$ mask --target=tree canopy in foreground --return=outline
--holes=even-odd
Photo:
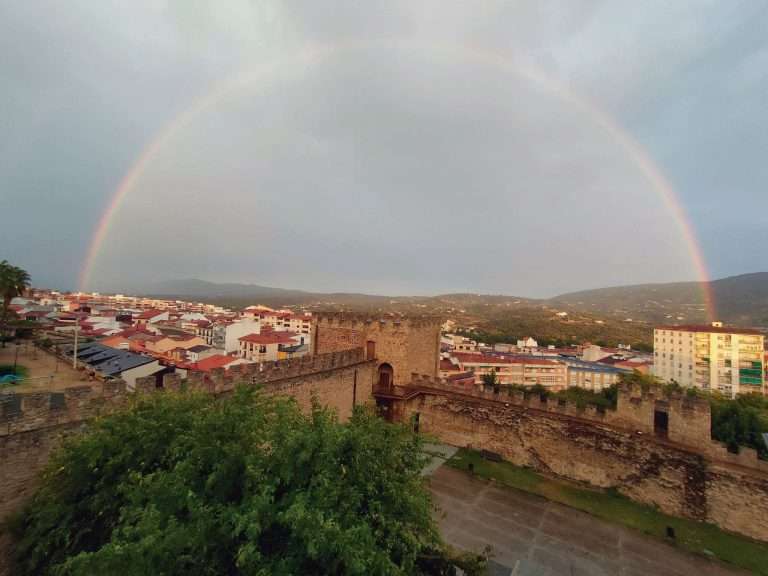
[[[194,394],[154,395],[137,399],[131,408],[95,421],[90,432],[67,444],[49,463],[42,486],[25,512],[15,520],[18,574],[182,574],[189,575],[254,574],[452,574],[458,564],[471,573],[481,569],[482,559],[455,554],[442,544],[431,514],[431,500],[420,475],[424,458],[418,437],[402,426],[387,424],[368,411],[358,408],[348,424],[340,424],[332,413],[316,406],[311,415],[303,415],[292,402],[241,388],[231,397],[213,401],[210,396]]]

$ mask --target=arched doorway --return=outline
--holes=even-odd
[[[389,389],[393,385],[394,379],[394,373],[393,369],[391,365],[387,363],[382,363],[378,368],[378,388],[383,389]]]

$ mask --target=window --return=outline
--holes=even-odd
[[[267,348],[266,345],[260,345],[259,348],[259,353],[263,354],[267,352]]]

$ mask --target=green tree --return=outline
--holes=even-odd
[[[475,556],[455,555],[442,544],[431,514],[431,501],[420,474],[425,459],[418,437],[402,426],[389,424],[359,407],[347,424],[340,424],[331,412],[315,406],[310,416],[302,415],[293,402],[240,388],[233,396],[214,401],[207,395],[166,394],[136,399],[131,409],[97,420],[88,434],[68,444],[51,461],[39,490],[28,509],[14,521],[18,574],[96,575],[183,574],[188,576],[222,574],[453,574],[456,564],[476,575],[484,563]]]
[[[0,294],[2,297],[2,314],[0,317],[0,327],[4,331],[6,328],[12,299],[23,294],[30,284],[30,276],[26,271],[7,262],[7,259],[0,261]],[[2,337],[3,347],[6,340]]]
[[[753,394],[739,396],[735,399],[729,399],[717,394],[711,394],[709,398],[712,412],[712,437],[726,444],[730,450],[736,451],[740,445],[754,448],[762,458],[768,458],[768,450],[762,437],[762,433],[768,433],[768,399],[762,396]]]
[[[499,381],[496,372],[492,370],[481,375],[481,379],[484,386],[498,392],[499,388]]]

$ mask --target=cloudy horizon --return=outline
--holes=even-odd
[[[397,295],[472,292],[540,297],[609,285],[696,280],[698,272],[680,221],[649,174],[664,175],[692,225],[710,273],[714,278],[768,269],[766,252],[768,151],[768,49],[766,4],[759,2],[567,2],[507,3],[396,2],[336,3],[232,1],[223,6],[199,2],[0,2],[0,213],[4,214],[0,256],[29,270],[36,285],[77,289],[96,229],[128,173],[135,175],[95,254],[86,289],[116,290],[183,277],[319,291],[340,291]]]

